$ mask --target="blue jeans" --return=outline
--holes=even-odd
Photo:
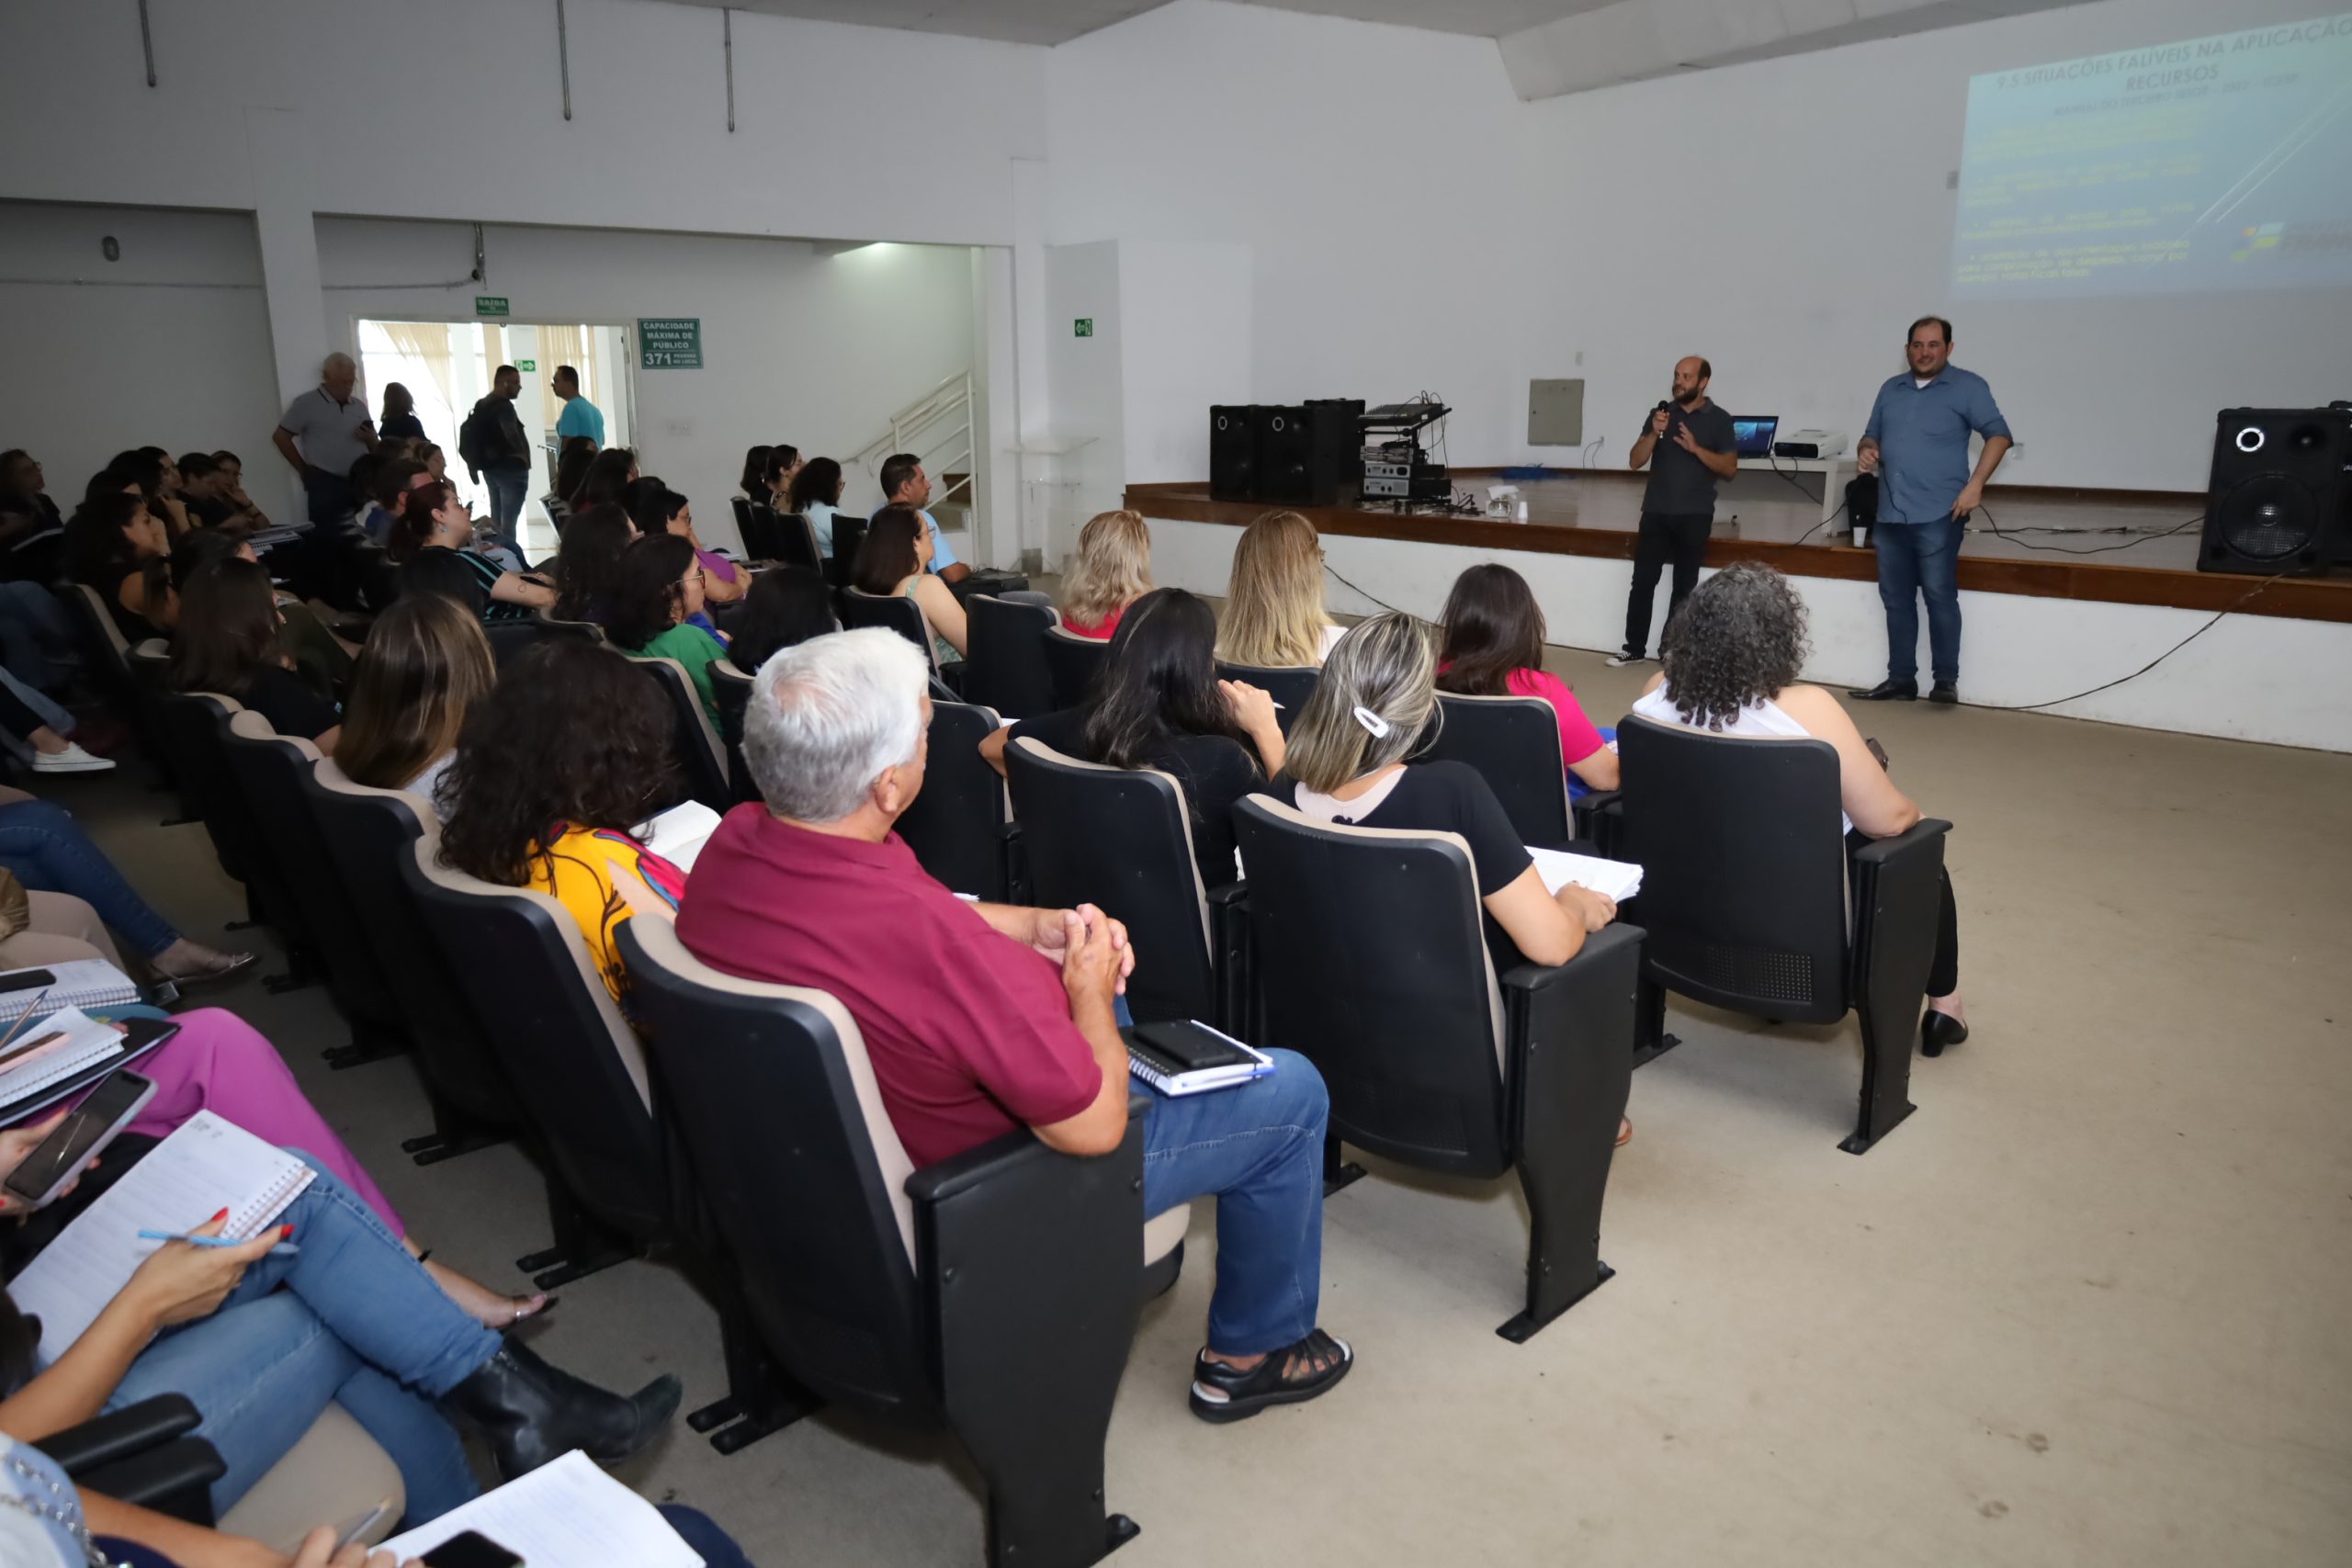
[[[1917,595],[1927,602],[1933,678],[1938,682],[1958,682],[1962,617],[1957,595],[1956,562],[1964,526],[1958,518],[1948,518],[1939,522],[1915,524],[1879,523],[1872,530],[1871,540],[1876,548],[1879,586],[1889,634],[1889,677],[1897,681],[1917,679]]]
[[[499,533],[512,538],[526,502],[530,475],[529,468],[501,468],[482,470],[482,478],[490,494],[492,515]]]
[[[154,958],[179,939],[179,933],[141,897],[66,810],[46,800],[0,804],[0,863],[28,888],[73,895],[91,904],[104,922],[146,957]]]
[[[23,682],[44,691],[59,688],[79,665],[75,652],[75,627],[62,601],[37,582],[24,581],[0,582],[0,665]]]
[[[707,1568],[751,1568],[750,1562],[738,1543],[705,1514],[696,1509],[675,1504],[663,1504],[657,1506],[663,1518],[704,1561]]]
[[[457,1434],[433,1404],[494,1357],[502,1341],[446,1296],[357,1194],[312,1161],[319,1179],[285,1213],[299,1256],[266,1258],[252,1267],[220,1307],[209,1316],[164,1332],[136,1359],[107,1407],[111,1411],[166,1393],[185,1393],[203,1416],[197,1433],[213,1444],[229,1469],[210,1491],[216,1514],[226,1511],[296,1443],[330,1402],[339,1403],[392,1458],[403,1477],[409,1522],[423,1523],[477,1495],[478,1488]]]
[[[70,739],[78,725],[74,716],[40,690],[23,681],[6,668],[0,668],[0,687],[42,725]],[[37,751],[28,739],[11,732],[0,732],[0,747],[21,761],[28,762]]]
[[[1177,1098],[1154,1094],[1145,1130],[1144,1212],[1151,1216],[1205,1194],[1217,1197],[1216,1281],[1210,1309],[1207,1345],[1223,1355],[1250,1356],[1278,1350],[1305,1337],[1317,1324],[1322,1215],[1322,1155],[1329,1111],[1327,1089],[1313,1064],[1293,1052],[1275,1050],[1276,1072],[1239,1087]]]

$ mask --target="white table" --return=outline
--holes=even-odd
[[[1859,471],[1851,451],[1830,458],[1799,458],[1784,457],[1740,457],[1738,476],[1718,488],[1718,505],[1742,500],[1789,499],[1793,475],[1820,476],[1820,520],[1826,524],[1843,504],[1845,487]],[[1810,495],[1810,486],[1798,482],[1794,488]]]

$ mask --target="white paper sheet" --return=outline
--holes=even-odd
[[[637,826],[635,832],[649,850],[689,874],[704,844],[723,820],[718,813],[700,802],[688,800]]]
[[[1643,872],[1639,864],[1530,846],[1529,851],[1548,890],[1556,894],[1561,887],[1572,882],[1621,902],[1639,893]]]
[[[380,1548],[405,1562],[469,1529],[523,1557],[526,1568],[601,1568],[626,1563],[630,1568],[705,1568],[704,1562],[649,1504],[576,1450],[534,1472],[447,1513],[428,1524],[387,1540]]]

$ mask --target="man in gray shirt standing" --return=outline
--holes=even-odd
[[[1713,369],[1706,359],[1690,355],[1675,364],[1671,398],[1657,406],[1629,456],[1629,468],[1638,470],[1657,457],[1643,498],[1623,650],[1605,662],[1619,667],[1645,660],[1656,589],[1663,566],[1672,561],[1668,622],[1694,587],[1711,529],[1718,482],[1736,473],[1736,437],[1731,418],[1705,396]]]
[[[356,395],[357,367],[350,355],[339,352],[330,355],[322,365],[322,384],[292,400],[272,436],[273,444],[301,478],[306,495],[308,518],[314,524],[332,525],[352,514],[356,502],[348,483],[349,469],[362,454],[377,449],[379,442],[369,412]]]

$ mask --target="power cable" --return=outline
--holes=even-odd
[[[2231,604],[2217,612],[2197,628],[2135,671],[2109,682],[2067,696],[2030,705],[1974,704],[1968,705],[2001,711],[2030,712],[2060,705],[2112,689],[2148,672],[2202,635],[2225,617],[2240,609],[2289,573],[2280,572],[2264,580]]]

